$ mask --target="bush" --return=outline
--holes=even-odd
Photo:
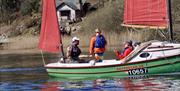
[[[20,9],[20,11],[23,16],[26,15],[31,15],[32,12],[38,12],[40,4],[39,5],[40,0],[26,0],[22,2]]]
[[[3,22],[8,23],[9,21],[13,21],[14,19],[14,13],[18,11],[19,9],[20,4],[20,0],[0,0],[0,22]]]
[[[82,23],[79,24],[82,26],[82,30],[90,32],[91,31],[97,28],[99,28],[103,30],[109,32],[107,31],[112,31],[119,32],[120,29],[121,31],[123,27],[121,26],[123,14],[123,4],[120,3],[123,3],[123,0],[117,0],[115,3],[114,1],[109,3],[105,3],[104,7],[101,7],[96,10],[97,11],[92,12],[86,16],[86,17]]]

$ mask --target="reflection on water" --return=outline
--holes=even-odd
[[[156,91],[165,90],[178,91],[180,90],[179,85],[180,87],[180,83],[179,79],[175,79],[163,77],[155,77],[157,78],[151,77],[152,78],[140,79],[130,79],[126,78],[122,79],[101,79],[91,80],[75,81],[56,81],[55,83],[53,80],[51,84],[51,81],[50,81],[46,83],[50,83],[48,88],[49,89],[56,89],[75,91],[79,90],[80,91],[84,90],[87,91],[92,91],[90,90],[97,91],[148,91]],[[46,88],[45,88],[43,89],[48,89]]]
[[[102,79],[90,80],[74,81],[70,81],[52,80],[53,78],[46,79],[42,78],[36,79],[29,79],[23,80],[17,81],[19,80],[14,81],[10,81],[0,82],[0,89],[3,91],[25,90],[27,91],[31,90],[36,91],[34,90],[49,91],[62,91],[60,90],[69,91],[110,91],[151,91],[164,91],[162,90],[178,91],[180,90],[179,85],[180,87],[180,81],[179,79],[175,79],[163,77],[156,77],[158,78],[134,79]]]
[[[179,73],[167,76],[144,76],[140,77],[122,78],[114,77],[110,78],[94,79],[86,79],[82,80],[82,79],[74,80],[51,78],[49,77],[42,64],[41,57],[40,55],[26,55],[21,56],[17,55],[5,55],[0,57],[0,91],[93,91],[140,91],[165,91],[163,90],[170,91],[180,91],[180,75]],[[50,55],[46,55],[46,61],[48,58],[53,59],[48,56]]]

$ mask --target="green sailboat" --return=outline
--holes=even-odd
[[[54,77],[67,78],[91,78],[112,77],[116,76],[121,77],[133,76],[142,75],[165,74],[168,73],[180,72],[180,44],[176,43],[165,42],[157,41],[149,41],[144,43],[143,43],[135,48],[128,56],[121,60],[111,59],[113,60],[103,60],[103,62],[95,63],[96,64],[88,63],[63,63],[57,62],[53,63],[45,64],[45,67],[49,75]],[[55,1],[53,0],[43,0],[43,15],[41,33],[39,47],[43,50],[51,52],[57,52],[61,51],[62,53],[62,44],[58,26],[57,21],[57,17],[55,9]],[[147,26],[154,27],[158,28],[167,27],[167,24],[172,26],[168,26],[171,27],[173,26],[166,21],[171,19],[169,19],[167,14],[168,13],[164,11],[164,12],[167,16],[164,17],[162,13],[161,16],[157,16],[160,12],[153,15],[151,16],[156,16],[155,20],[151,19],[153,20],[153,24],[149,23],[149,18],[147,22],[143,20],[145,19],[139,19],[139,21],[138,21],[134,19],[133,18],[134,22],[129,22],[128,19],[133,19],[126,17],[127,18],[126,27],[129,24],[142,27],[138,22],[142,23],[146,22],[145,25]],[[163,3],[168,6],[166,0],[139,0],[143,3],[139,3],[143,4],[147,1],[154,1],[153,5],[159,4]],[[128,4],[129,5],[133,3],[138,0],[126,0],[127,6],[125,6],[127,10]],[[53,32],[51,26],[48,26],[52,24],[53,24],[53,30],[54,28]],[[136,9],[138,7],[132,6]],[[52,13],[49,15],[48,11]],[[144,16],[141,18],[143,18],[148,16]],[[132,2],[127,2],[129,1],[134,1]],[[137,6],[139,6],[138,3],[137,2]],[[54,18],[52,20],[52,17],[56,17]],[[147,17],[151,18],[150,16]]]

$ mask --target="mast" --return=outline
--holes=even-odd
[[[171,4],[171,0],[167,0],[168,13],[169,23],[169,29],[168,27],[169,31],[170,42],[173,42],[174,41],[173,34],[173,30],[172,19],[172,15]]]

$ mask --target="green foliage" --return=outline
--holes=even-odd
[[[13,21],[15,19],[19,17],[17,16],[31,15],[33,11],[33,13],[35,13],[39,12],[40,2],[40,0],[0,0],[0,23],[5,22],[3,23],[8,23]]]
[[[39,2],[41,0],[24,0],[26,1],[22,2],[20,9],[21,14],[24,15],[31,15],[32,12],[36,12],[37,13],[39,9],[39,5],[40,7]]]
[[[108,32],[111,31],[119,32],[120,29],[121,31],[123,27],[121,26],[123,14],[123,4],[120,4],[124,2],[123,0],[118,0],[114,1],[105,3],[104,7],[102,7],[91,13],[86,16],[85,20],[81,23],[82,29],[83,30],[90,32],[90,31],[94,31],[94,29],[99,28],[103,30]]]
[[[13,16],[14,17],[13,13],[18,11],[20,7],[20,0],[0,0],[0,23],[3,22],[7,22],[12,21]]]

